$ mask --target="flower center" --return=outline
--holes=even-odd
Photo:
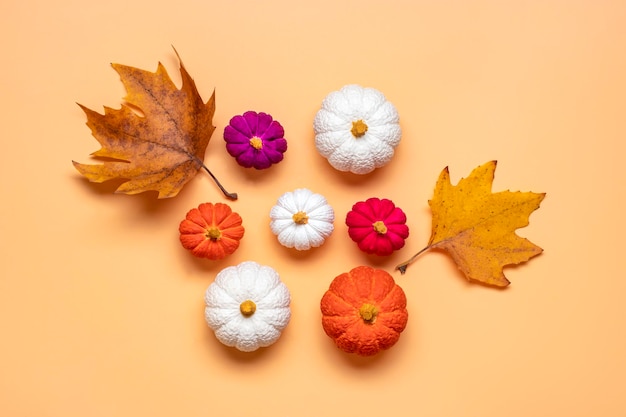
[[[367,132],[368,128],[367,124],[364,123],[363,120],[358,120],[354,122],[352,122],[351,134],[352,133],[355,138],[357,138],[361,137]]]
[[[368,303],[364,303],[359,309],[359,313],[364,322],[370,324],[374,323],[378,314],[378,309],[373,305]]]
[[[377,233],[383,235],[387,233],[387,228],[383,221],[376,221],[372,226]]]
[[[220,230],[216,227],[213,226],[209,227],[205,234],[206,237],[214,241],[216,241],[220,239],[222,234]]]
[[[240,304],[240,311],[244,316],[248,317],[254,314],[256,310],[256,305],[254,302],[250,300],[246,300]]]
[[[253,136],[249,141],[250,145],[257,150],[260,150],[263,146],[262,138],[261,140],[258,136]]]
[[[309,223],[308,222],[308,217],[306,213],[302,211],[299,211],[293,215],[292,218],[295,223],[300,225]]]

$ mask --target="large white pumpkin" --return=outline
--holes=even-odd
[[[214,332],[218,340],[224,344],[246,352],[254,351],[261,347],[269,346],[277,341],[290,319],[290,293],[286,285],[281,281],[278,273],[273,268],[250,261],[246,261],[234,266],[228,267],[219,272],[214,281],[207,289],[205,295],[206,306],[205,311],[206,322]]]
[[[366,174],[387,164],[392,158],[401,138],[401,131],[397,109],[381,92],[373,88],[367,88],[356,85],[346,85],[338,91],[332,92],[323,100],[321,108],[317,113],[314,120],[315,146],[319,153],[326,158],[333,167],[341,171],[348,171],[358,174]]]

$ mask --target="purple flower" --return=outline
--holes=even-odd
[[[247,168],[265,169],[276,163],[280,162],[283,158],[283,154],[287,149],[287,142],[284,136],[284,128],[268,114],[261,112],[248,111],[241,115],[234,116],[224,131],[224,138],[228,153],[235,158],[240,165]]]

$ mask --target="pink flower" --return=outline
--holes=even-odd
[[[366,253],[382,256],[386,256],[403,247],[409,234],[409,230],[406,224],[406,215],[400,208],[396,207],[392,201],[387,199],[370,198],[365,201],[357,202],[346,216],[346,222],[350,238],[357,243],[359,248]]]
[[[272,165],[281,161],[284,153],[287,149],[287,142],[284,136],[284,128],[268,114],[249,111],[242,115],[234,116],[224,131],[224,137],[228,153],[235,158],[240,165],[247,168],[253,167],[260,170],[268,168]]]

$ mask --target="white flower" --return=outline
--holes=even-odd
[[[207,289],[205,295],[205,319],[219,341],[228,346],[235,347],[242,351],[249,352],[275,343],[290,320],[290,293],[285,284],[281,282],[279,275],[274,269],[268,266],[263,266],[255,262],[247,261],[235,266],[228,267],[219,272],[214,281]]]
[[[334,211],[323,196],[307,189],[302,188],[284,194],[278,199],[277,204],[270,210],[270,227],[282,245],[299,250],[307,250],[313,247],[321,246],[334,229]]]

